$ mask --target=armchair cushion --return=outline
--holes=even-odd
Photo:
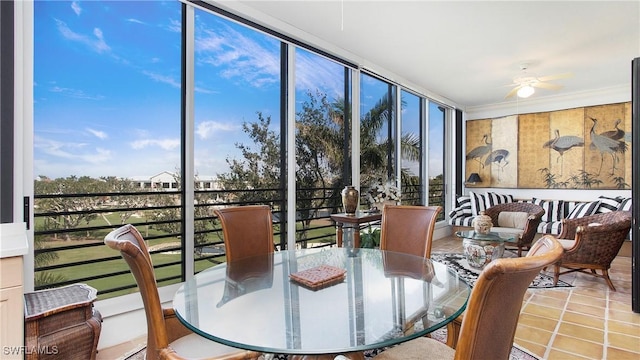
[[[233,348],[226,345],[209,340],[202,336],[194,333],[189,334],[191,335],[184,336],[174,341],[169,344],[170,348],[174,350],[178,354],[183,357],[189,359],[210,359],[213,354],[231,354],[240,351],[236,348]]]
[[[592,201],[594,202],[589,202],[577,204],[573,209],[567,216],[566,219],[572,219],[581,218],[587,216],[594,215],[598,209],[599,205],[600,205],[600,201]]]
[[[517,212],[503,211],[498,214],[498,227],[513,228],[520,229],[524,229],[529,216],[528,212]]]
[[[572,248],[575,244],[575,240],[565,239],[557,239],[560,243],[562,246],[564,250],[568,250]]]

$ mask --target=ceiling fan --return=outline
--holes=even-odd
[[[530,96],[535,92],[535,88],[540,88],[552,90],[557,90],[562,88],[562,85],[551,83],[549,81],[571,77],[572,73],[556,74],[557,75],[540,76],[527,72],[528,64],[521,64],[520,68],[522,72],[521,75],[513,79],[513,85],[508,86],[514,86],[504,98],[508,98],[516,95],[521,98],[526,98]]]

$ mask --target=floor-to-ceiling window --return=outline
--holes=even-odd
[[[243,25],[228,20],[208,11],[195,9],[193,58],[194,76],[194,136],[195,212],[194,232],[196,271],[216,263],[216,259],[224,252],[220,227],[212,212],[215,207],[261,203],[270,205],[280,223],[283,205],[283,188],[280,180],[284,175],[282,159],[281,78],[281,41]],[[205,183],[211,183],[209,189],[198,186]]]
[[[308,242],[326,238],[334,232],[333,225],[329,220],[329,215],[341,206],[339,190],[349,183],[350,170],[344,167],[349,163],[351,138],[350,133],[350,86],[351,70],[334,61],[304,49],[296,48],[295,52],[296,126],[295,131],[296,173],[296,216],[300,225],[296,232],[296,242],[308,247]]]
[[[441,206],[446,210],[444,181],[445,177],[445,127],[448,114],[451,110],[439,104],[432,101],[428,101],[428,149],[426,153],[428,154],[427,166],[428,176],[428,197],[427,201],[429,205],[437,205]],[[444,219],[445,211],[439,214],[438,220]]]
[[[161,184],[178,184],[177,171],[181,166],[180,126],[181,122],[181,6],[180,2],[76,1],[35,1],[34,6],[34,141],[33,163],[35,179],[35,289],[54,283],[60,285],[81,281],[103,290],[107,287],[100,278],[108,273],[126,268],[122,260],[97,266],[91,261],[119,255],[103,246],[102,239],[108,229],[124,223],[148,223],[140,228],[148,240],[154,263],[160,269],[157,274],[161,284],[181,281],[180,239],[181,229],[180,210],[181,202],[174,185],[164,188]],[[109,277],[109,289],[132,287],[130,274]],[[158,252],[158,246],[171,251]],[[144,211],[153,206],[156,211]],[[112,294],[124,293],[120,289]]]
[[[423,101],[419,96],[405,90],[401,90],[401,108],[400,112],[401,122],[401,135],[400,139],[401,153],[400,162],[401,176],[402,204],[407,205],[416,205],[423,204],[423,200],[422,196],[425,186],[423,176],[422,165],[423,153],[423,139],[422,132],[425,122],[424,120]]]
[[[428,196],[426,180],[445,173],[441,152],[432,163],[430,152],[441,149],[447,109],[434,110],[426,97],[410,91],[398,91],[399,86],[311,46],[239,18],[232,19],[206,4],[196,8],[181,2],[116,2],[80,1],[72,2],[36,2],[35,26],[35,137],[34,164],[36,179],[36,274],[38,286],[84,281],[98,288],[103,297],[134,291],[134,284],[119,256],[101,243],[107,231],[124,223],[136,223],[150,246],[160,285],[172,283],[225,259],[219,225],[212,211],[215,207],[261,203],[271,205],[274,215],[274,231],[282,248],[292,236],[296,246],[330,246],[336,234],[328,214],[341,211],[339,191],[358,175],[362,191],[378,182],[402,185],[404,203],[432,203],[430,179]],[[286,200],[294,198],[296,228],[287,234],[282,224],[287,218]],[[295,167],[295,191],[287,183],[287,168]],[[358,93],[352,93],[353,74],[357,74]],[[184,238],[188,237],[194,241],[194,257]],[[293,93],[285,80],[293,78]],[[370,206],[363,195],[362,208]],[[283,109],[293,107],[292,117]],[[287,158],[287,152],[295,154],[294,160]]]
[[[360,93],[360,181],[361,189],[365,191],[375,184],[396,183],[397,176],[396,172],[397,166],[396,137],[397,130],[395,106],[396,107],[397,86],[365,73],[361,76]]]

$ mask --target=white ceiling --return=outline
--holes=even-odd
[[[619,87],[631,87],[631,59],[640,56],[640,1],[377,1],[373,0],[313,1],[239,1],[240,6],[276,19],[283,27],[307,33],[334,48],[333,52],[354,55],[350,60],[374,71],[382,70],[390,73],[394,80],[408,81],[422,91],[427,91],[454,102],[463,108],[517,101],[515,97],[505,99],[513,79],[520,74],[519,64],[530,63],[529,71],[539,76],[572,73],[573,77],[554,81],[564,87],[560,90],[540,89],[529,99]]]

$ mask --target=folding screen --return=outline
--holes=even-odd
[[[524,188],[617,189],[630,189],[631,180],[631,103],[618,103],[547,112],[516,115],[491,119],[470,120],[466,122],[466,174],[477,172],[483,181],[477,185],[483,187]]]

